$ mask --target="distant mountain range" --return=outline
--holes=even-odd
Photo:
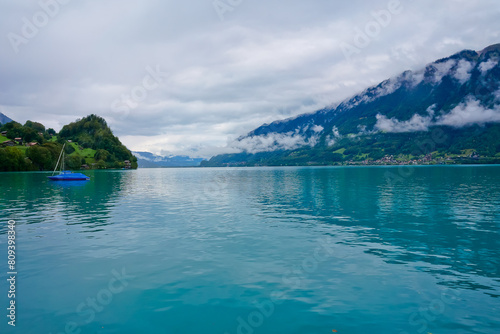
[[[399,156],[400,160],[409,160],[432,153],[447,160],[476,152],[476,156],[494,158],[500,157],[500,43],[480,51],[466,50],[430,64],[418,71],[407,71],[393,78],[384,81],[334,106],[311,113],[261,126],[235,141],[233,146],[242,150],[240,154],[223,154],[203,162],[201,166],[278,165],[324,165],[359,161],[370,162],[378,160],[388,155]],[[432,150],[419,150],[419,144],[426,141],[432,142]],[[436,140],[433,136],[437,130],[446,139]]]
[[[0,125],[3,124],[4,124],[14,121],[2,113],[0,111]]]
[[[165,157],[159,156],[149,152],[132,152],[137,157],[138,161],[139,168],[151,168],[174,167],[198,167],[203,159],[199,158],[191,158],[188,156],[171,156]]]

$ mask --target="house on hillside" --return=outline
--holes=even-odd
[[[39,145],[38,142],[29,142],[31,143],[27,143],[26,146],[30,147],[34,146]]]
[[[125,160],[124,162],[126,170],[127,169],[131,169],[131,162],[129,160]]]
[[[7,131],[3,131],[0,133],[2,136],[6,136],[7,135]]]
[[[12,141],[6,141],[0,144],[3,146],[7,146],[5,147],[9,146],[10,147],[15,146],[15,143]]]
[[[20,145],[22,145],[23,141],[22,138],[18,137],[19,138],[15,138],[14,141]]]

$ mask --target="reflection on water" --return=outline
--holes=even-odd
[[[403,183],[395,185],[388,183],[382,170],[375,168],[355,168],[349,169],[315,168],[301,169],[290,172],[284,170],[274,173],[257,172],[252,187],[260,189],[254,204],[262,206],[258,209],[266,214],[279,216],[285,213],[290,218],[297,218],[307,224],[307,216],[317,224],[330,224],[347,227],[360,226],[365,227],[354,241],[358,244],[390,245],[398,248],[394,252],[373,250],[367,252],[379,255],[387,261],[412,262],[421,262],[437,266],[445,266],[447,270],[437,270],[435,274],[460,276],[471,273],[493,278],[500,277],[500,245],[498,236],[500,219],[500,176],[498,167],[487,167],[479,170],[472,168],[451,169],[441,168],[415,168],[414,174]],[[464,281],[453,282],[463,286],[468,284]],[[470,283],[471,287],[476,288],[481,285]]]
[[[87,185],[89,182],[86,180],[79,180],[77,181],[52,181],[51,184],[62,188],[68,188],[81,187]]]
[[[120,193],[127,188],[127,182],[121,179],[125,173],[115,172],[100,172],[90,171],[89,174],[93,181],[51,181],[47,179],[47,173],[8,173],[0,174],[2,195],[2,212],[6,213],[10,219],[14,219],[20,224],[32,224],[45,223],[50,224],[56,222],[71,225],[84,225],[82,232],[90,232],[97,231],[101,227],[110,224],[111,213],[120,197]]]
[[[422,333],[499,333],[500,261],[500,167],[416,167],[398,182],[388,182],[387,172],[398,172],[391,167],[341,168],[164,169],[129,171],[92,171],[91,181],[77,184],[48,182],[45,173],[0,173],[0,220],[17,220],[24,253],[19,259],[25,284],[20,296],[25,306],[24,316],[48,332],[61,331],[61,325],[73,319],[87,332],[129,333],[157,332],[176,333],[237,333],[239,316],[243,319],[257,309],[254,303],[268,301],[276,290],[282,294],[275,312],[259,326],[250,328],[257,333],[326,333],[335,328],[347,333]],[[111,270],[125,268],[137,279],[91,322],[87,323],[74,310],[77,305],[106,286]],[[313,259],[320,239],[336,246],[331,256],[306,270],[303,264]],[[430,314],[419,314],[447,296],[456,296],[441,311]],[[61,294],[53,296],[51,284],[55,279]],[[2,223],[0,233],[5,236],[6,228]]]

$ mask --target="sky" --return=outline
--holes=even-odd
[[[132,151],[147,151],[161,155],[184,155],[207,158],[220,153],[236,152],[232,141],[263,124],[311,112],[340,102],[369,87],[409,69],[417,70],[429,63],[465,49],[479,50],[500,42],[500,3],[496,0],[465,1],[461,0],[353,0],[349,1],[317,0],[192,0],[188,1],[150,0],[139,1],[123,0],[91,1],[62,0],[16,1],[0,0],[0,111],[21,124],[30,119],[58,131],[66,124],[91,114],[104,116],[114,133]]]

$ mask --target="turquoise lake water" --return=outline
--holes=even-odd
[[[404,168],[390,167],[173,169],[145,169],[134,171],[90,171],[91,182],[60,184],[47,181],[48,173],[0,173],[0,292],[1,314],[0,333],[185,333],[226,334],[245,333],[329,334],[386,333],[407,334],[500,333],[500,166],[440,166]],[[8,326],[7,240],[8,220],[16,220],[16,328]]]

